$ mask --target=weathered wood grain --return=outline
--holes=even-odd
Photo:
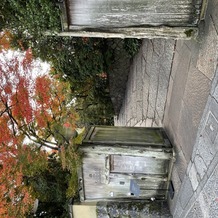
[[[103,29],[88,29],[83,27],[69,26],[69,30],[59,33],[56,35],[63,36],[84,37],[88,37],[109,38],[146,38],[150,39],[155,38],[178,39],[181,39],[188,40],[192,38],[196,38],[198,34],[198,28],[196,27],[169,27],[165,26],[155,27],[150,26],[144,27],[134,27]],[[48,33],[46,34],[50,34],[52,33]]]
[[[166,199],[174,157],[173,149],[162,128],[140,128],[124,127],[102,126],[95,126],[90,128],[86,135],[80,148],[84,154],[80,177],[79,176],[82,189],[80,194],[81,198],[81,201],[93,201],[104,200],[108,201],[113,200],[149,199],[153,197],[157,199]],[[138,185],[140,192],[139,194],[134,194],[130,188],[131,181]],[[137,144],[134,140],[138,142]]]
[[[62,9],[62,32],[57,35],[63,36],[86,37],[118,38],[159,38],[188,39],[194,38],[198,35],[197,26],[200,20],[204,17],[206,4],[201,3],[208,0],[122,0],[118,1],[112,0],[63,0]]]
[[[165,143],[165,136],[161,128],[144,128],[124,127],[102,126],[97,126],[95,127],[91,127],[91,128],[87,136],[84,138],[83,143],[92,143],[113,144],[117,144],[122,143],[122,145],[127,144],[127,145],[132,144],[137,145],[152,145],[156,147],[160,145],[162,146],[160,147],[166,147],[170,146],[171,148],[171,144]]]
[[[110,0],[103,0],[99,1],[93,0],[68,0],[68,7],[69,21],[71,25],[76,26],[89,26],[93,28],[106,27],[125,27],[147,25],[157,26],[158,25],[183,26],[192,25],[196,25],[200,11],[200,4],[191,0],[123,0],[118,1]]]

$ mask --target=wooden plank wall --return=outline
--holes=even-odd
[[[201,0],[118,0],[68,0],[67,3],[68,6],[69,24],[73,26],[87,27],[96,28],[100,28],[127,27],[148,25],[155,26],[159,26],[163,25],[170,26],[196,26],[199,19],[200,10],[201,6]]]
[[[84,196],[86,201],[92,200],[96,200],[100,199],[109,200],[120,198],[127,198],[144,199],[154,197],[160,199],[164,199],[167,191],[167,182],[168,166],[169,162],[165,160],[160,160],[156,164],[154,159],[153,164],[149,166],[145,173],[149,174],[139,174],[131,172],[119,172],[119,168],[117,172],[111,172],[107,171],[106,167],[107,155],[103,154],[93,154],[89,153],[83,160],[83,174],[84,192]],[[140,187],[140,194],[138,197],[131,195],[130,190],[130,182],[133,178]],[[149,165],[150,158],[144,158]],[[122,163],[125,164],[125,161]]]

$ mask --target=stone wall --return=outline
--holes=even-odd
[[[167,205],[166,202],[156,201],[152,202],[118,202],[99,202],[97,205],[97,210],[98,218],[169,218],[173,216],[171,216]]]

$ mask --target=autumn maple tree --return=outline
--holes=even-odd
[[[0,174],[1,172],[0,181],[0,217],[6,217],[10,218],[25,217],[26,213],[32,210],[33,206],[34,198],[33,191],[30,186],[25,183],[25,179],[27,176],[30,177],[37,174],[41,171],[45,170],[47,166],[47,158],[45,153],[36,148],[30,146],[17,144],[16,146],[10,146],[8,149],[7,146],[1,146],[1,151],[0,161],[1,165]]]
[[[69,146],[74,135],[77,116],[73,109],[73,102],[69,94],[69,87],[67,83],[61,82],[53,76],[36,71],[34,62],[31,51],[29,48],[26,52],[15,55],[16,51],[9,56],[4,50],[0,55],[0,176],[0,217],[23,217],[26,212],[30,210],[33,205],[34,197],[32,194],[31,186],[26,185],[26,179],[32,175],[45,169],[47,165],[47,158],[44,149],[63,150]]]
[[[6,59],[1,58],[0,69],[0,118],[1,128],[0,145],[4,142],[15,144],[18,139],[22,141],[27,140],[31,141],[37,144],[41,147],[46,147],[57,150],[62,144],[69,144],[69,136],[74,130],[77,117],[74,111],[72,101],[69,96],[70,92],[68,84],[60,81],[49,75],[37,75],[33,68],[34,66],[31,50],[27,50],[23,57],[16,56],[12,59],[4,58]]]

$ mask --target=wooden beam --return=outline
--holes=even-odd
[[[172,152],[164,152],[165,149],[150,149],[133,147],[131,146],[121,147],[115,146],[117,147],[107,146],[98,146],[92,145],[94,146],[85,146],[81,147],[81,150],[85,153],[90,154],[88,155],[95,154],[103,154],[108,155],[115,154],[120,155],[120,154],[129,156],[148,157],[152,157],[158,159],[162,159],[169,160],[174,157]]]
[[[89,37],[110,38],[150,38],[148,39],[156,38],[177,39],[181,39],[188,40],[194,38],[196,38],[198,34],[198,28],[196,27],[169,27],[165,26],[157,27],[145,27],[113,28],[105,30],[104,29],[100,29],[96,31],[94,29],[92,30],[80,29],[69,26],[69,30],[58,33],[56,34],[59,36],[63,36],[84,37]]]
[[[202,3],[200,16],[200,20],[204,20],[206,15],[206,12],[208,4],[208,0],[203,0]]]
[[[56,3],[59,7],[61,12],[60,16],[61,24],[62,31],[68,31],[69,28],[68,23],[68,18],[67,9],[67,5],[65,0],[60,1],[62,0],[60,0],[58,3]]]

